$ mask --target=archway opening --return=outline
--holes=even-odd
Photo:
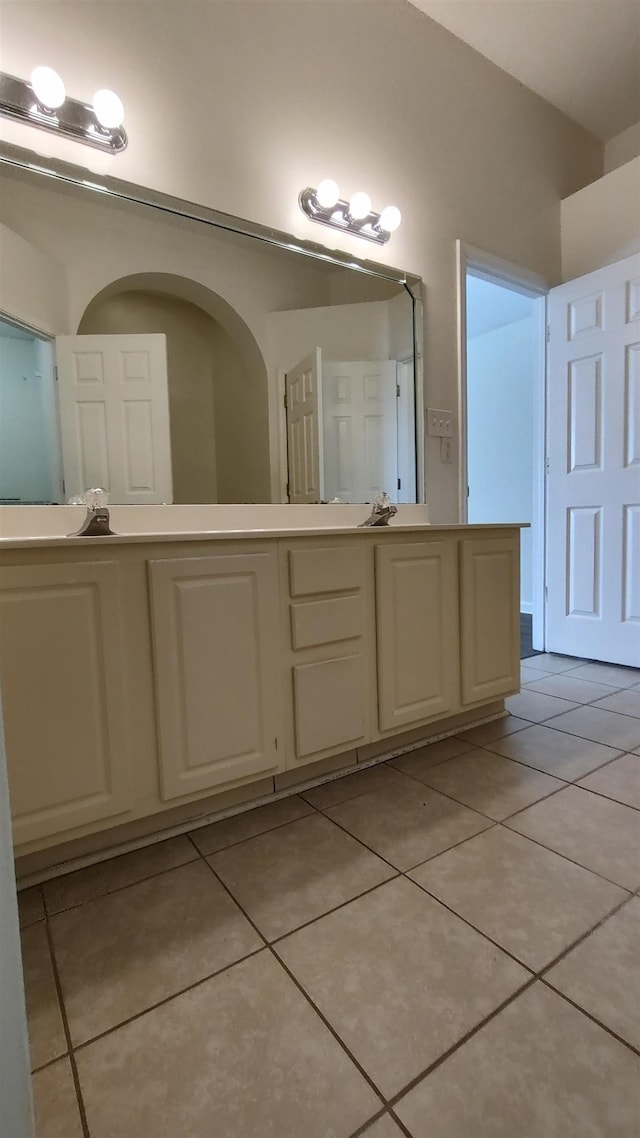
[[[224,502],[266,502],[270,500],[270,473],[267,382],[266,365],[251,330],[226,300],[203,285],[174,274],[149,273],[121,278],[103,289],[85,308],[77,333],[106,335],[163,332],[167,339],[167,368],[174,503]]]

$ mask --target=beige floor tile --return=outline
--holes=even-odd
[[[565,784],[557,779],[487,750],[477,750],[473,753],[455,758],[424,773],[423,781],[435,789],[498,821],[560,789]]]
[[[452,736],[399,756],[389,762],[390,766],[403,773],[419,778],[421,771],[460,754],[473,750],[473,745],[459,736]]]
[[[640,1050],[640,985],[638,981],[638,952],[640,945],[640,899],[634,898],[588,937],[547,973],[545,979],[597,1019]]]
[[[271,940],[292,930],[388,879],[395,871],[323,816],[313,815],[219,852],[208,859],[243,908],[266,937]]]
[[[193,831],[190,836],[202,854],[207,855],[313,813],[312,808],[297,795],[291,796],[242,813]]]
[[[513,1138],[636,1138],[638,1117],[638,1059],[631,1051],[542,984],[537,984],[518,997],[394,1106],[396,1113],[415,1138]]]
[[[631,687],[640,681],[640,670],[614,665],[598,663],[583,663],[571,673],[577,678],[581,678],[618,689]]]
[[[620,903],[625,898],[625,891],[533,842],[501,827],[496,827],[431,860],[411,873],[412,878],[452,909],[535,971],[540,970]]]
[[[479,814],[412,779],[407,779],[405,783],[374,792],[331,808],[327,814],[357,838],[401,870],[409,869],[430,857],[489,827],[491,822]]]
[[[391,785],[402,777],[390,765],[382,763],[348,775],[338,778],[312,789],[302,792],[302,796],[317,809],[324,809],[365,793]]]
[[[393,1096],[524,983],[530,975],[474,930],[403,877],[385,885],[280,942],[276,950],[385,1097]]]
[[[591,706],[583,706],[553,719],[552,725],[554,729],[595,741],[625,751],[631,750],[640,744],[640,721],[631,717]]]
[[[527,682],[527,690],[558,697],[580,704],[590,703],[607,695],[610,690],[602,684],[598,684],[582,679],[575,678],[572,672],[555,674],[539,680],[537,679]]]
[[[91,1138],[320,1138],[347,1138],[383,1105],[312,1008],[267,950],[80,1050],[77,1059]]]
[[[538,655],[526,658],[526,666],[536,670],[545,671],[549,673],[559,673],[571,670],[579,666],[584,664],[584,660],[572,657],[546,653],[542,653]]]
[[[199,860],[65,912],[51,918],[54,946],[72,1038],[76,1044],[87,1040],[261,947],[261,940],[206,865]]]
[[[45,918],[45,914],[44,903],[40,886],[34,886],[20,891],[18,894],[18,903],[20,927],[23,928]]]
[[[595,703],[595,706],[637,718],[640,718],[640,691],[632,689],[626,689],[601,698]]]
[[[512,737],[491,742],[491,750],[567,781],[574,781],[619,755],[619,750],[563,733],[545,725],[533,725]]]
[[[462,740],[470,742],[478,746],[483,746],[494,740],[508,736],[530,727],[529,721],[508,714],[504,717],[464,732],[458,737]]]
[[[41,922],[24,929],[21,934],[22,954],[31,1062],[32,1070],[68,1052],[54,975],[45,923]]]
[[[574,708],[576,704],[566,700],[532,691],[525,686],[519,694],[509,697],[505,701],[505,705],[509,713],[532,722],[541,722]]]
[[[521,684],[523,685],[535,679],[540,680],[553,674],[553,673],[529,666],[528,660],[521,664]]]
[[[36,1138],[83,1138],[83,1132],[71,1067],[68,1059],[64,1058],[37,1072],[32,1076]]]
[[[47,911],[52,914],[114,891],[197,858],[198,853],[186,837],[181,836],[162,842],[156,843],[46,882],[43,887]]]
[[[640,810],[640,756],[628,754],[615,760],[602,769],[591,774],[580,781],[579,785],[585,788],[632,807]]]
[[[574,786],[569,786],[557,794],[532,806],[504,824],[533,839],[610,880],[632,891],[640,885],[640,818],[638,812],[626,806]]]
[[[362,1138],[403,1138],[403,1132],[389,1114],[385,1114],[372,1125],[363,1132]]]

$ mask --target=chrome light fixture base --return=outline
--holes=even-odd
[[[353,219],[349,212],[349,201],[340,199],[329,207],[322,206],[317,197],[317,192],[314,188],[308,187],[299,193],[299,203],[302,210],[311,220],[324,224],[341,231],[383,245],[387,243],[391,235],[389,231],[384,230],[380,225],[381,214],[372,210],[362,219]]]
[[[91,105],[66,96],[61,106],[55,110],[48,108],[39,102],[31,83],[0,71],[0,115],[66,137],[107,152],[116,153],[125,149],[128,141],[126,133],[122,126],[111,129],[103,127],[99,122]]]

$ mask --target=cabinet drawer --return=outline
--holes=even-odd
[[[293,649],[297,650],[359,637],[362,633],[362,597],[358,594],[345,597],[335,597],[319,600],[303,602],[291,605],[291,641]]]
[[[290,550],[289,555],[289,568],[290,592],[292,597],[317,593],[326,593],[358,589],[363,585],[365,565],[365,549],[351,547],[335,548],[329,547],[320,549],[302,550]]]

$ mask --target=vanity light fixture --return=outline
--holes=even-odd
[[[114,153],[124,150],[127,145],[127,135],[123,128],[124,110],[122,102],[114,92],[104,89],[95,92],[91,104],[67,97],[63,79],[51,67],[39,66],[33,70],[29,82],[0,71],[0,114],[4,116],[75,140],[99,149]]]
[[[309,186],[299,194],[299,203],[302,210],[310,219],[380,244],[385,244],[393,231],[397,229],[401,221],[401,211],[395,206],[388,206],[379,213],[373,211],[370,196],[362,191],[355,192],[349,200],[341,199],[338,186],[332,179],[324,179],[315,190]]]

